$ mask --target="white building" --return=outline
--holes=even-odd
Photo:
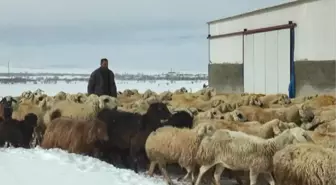
[[[336,0],[298,0],[284,3],[278,5],[257,10],[234,16],[208,22],[209,30],[209,85],[223,90],[242,91],[252,93],[289,93],[289,85],[291,81],[294,82],[289,94],[303,95],[314,93],[320,93],[335,92],[336,29]],[[221,74],[227,74],[231,72],[225,71],[226,65],[230,65],[232,69],[232,65],[243,66],[241,77],[236,73],[224,78]],[[234,90],[230,89],[227,78],[241,78],[240,82],[229,81],[235,84]],[[243,83],[241,88],[238,87],[241,82]],[[220,79],[224,79],[222,86]]]

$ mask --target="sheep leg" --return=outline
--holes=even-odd
[[[186,167],[187,173],[184,177],[181,177],[176,180],[181,181],[181,180],[185,181],[192,175],[193,177],[193,172],[194,170],[193,169],[195,168],[191,167]]]
[[[250,175],[250,185],[257,185],[257,180],[259,173],[255,171],[252,169],[250,171],[249,177]]]
[[[202,177],[209,169],[215,165],[216,164],[210,164],[212,165],[208,165],[202,166],[200,167],[199,172],[198,179],[197,177],[196,183],[192,182],[192,185],[200,185]]]
[[[219,164],[217,165],[216,166],[214,174],[215,184],[216,185],[220,185],[220,182],[221,176],[225,168],[221,165]]]
[[[159,162],[159,167],[161,172],[168,183],[169,185],[173,185],[173,183],[171,179],[168,174],[167,170],[166,169],[166,165],[164,164],[160,164]]]
[[[271,185],[275,185],[275,181],[271,173],[265,173],[265,177],[269,184]]]
[[[150,165],[148,172],[149,177],[150,176],[153,176],[154,171],[157,163],[155,162],[151,162]]]

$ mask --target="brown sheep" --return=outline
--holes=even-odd
[[[293,122],[299,125],[301,122],[301,118],[299,112],[299,108],[295,105],[293,105],[289,107],[279,108],[268,108],[264,109],[256,106],[242,106],[238,108],[235,112],[236,112],[238,118],[243,118],[248,121],[258,121],[261,123],[265,123],[274,119],[278,119],[284,122]]]
[[[95,150],[96,148],[95,143],[98,141],[106,141],[109,139],[105,123],[96,119],[94,120],[82,120],[60,117],[52,120],[50,124],[47,128],[45,132],[41,147],[46,149],[55,148],[59,148],[67,151],[71,153],[95,155]]]
[[[260,98],[261,101],[263,106],[261,107],[267,108],[274,104],[285,105],[290,104],[291,102],[290,97],[289,99],[288,95],[284,94],[271,94],[261,97]]]

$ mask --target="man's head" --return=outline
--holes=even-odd
[[[106,58],[102,58],[104,59],[101,59],[101,64],[100,62],[101,66],[101,67],[108,68],[108,60]]]

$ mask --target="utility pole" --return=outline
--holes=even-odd
[[[10,59],[8,62],[8,77],[10,80]]]

